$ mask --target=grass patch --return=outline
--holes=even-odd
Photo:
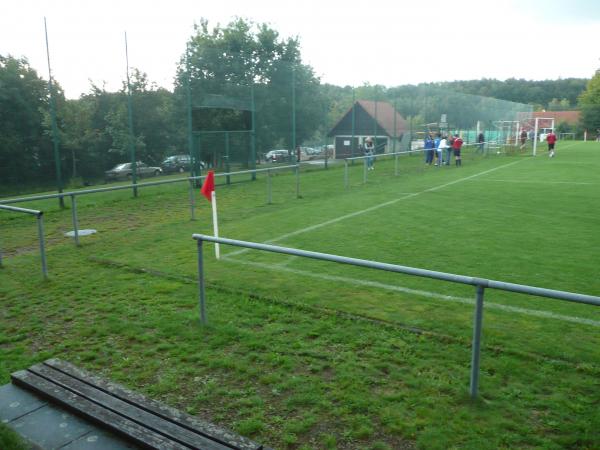
[[[444,283],[258,252],[242,252],[215,262],[211,245],[205,246],[209,326],[201,328],[198,318],[194,232],[211,233],[209,204],[198,204],[198,221],[190,222],[186,186],[166,185],[145,190],[136,200],[122,191],[78,199],[80,227],[99,229],[78,248],[60,234],[70,228],[70,211],[61,211],[51,202],[39,202],[47,218],[49,281],[41,281],[34,226],[20,216],[0,216],[6,265],[0,272],[0,382],[8,382],[10,373],[52,356],[61,357],[146,394],[277,448],[526,448],[592,448],[598,445],[600,357],[597,308],[487,291],[481,369],[481,400],[472,403],[468,396],[473,289]],[[295,199],[295,177],[285,173],[273,178],[273,205],[266,205],[265,179],[218,188],[221,235],[368,259],[599,295],[598,215],[600,185],[593,184],[599,167],[597,143],[575,145],[552,160],[539,158],[479,158],[467,154],[463,168],[424,168],[420,157],[401,160],[401,175],[395,178],[393,163],[379,158],[367,184],[362,186],[362,167],[350,168],[351,189],[343,189],[343,169],[315,170],[302,174],[302,199]],[[536,316],[505,307],[547,313]],[[563,316],[592,322],[561,320]],[[238,250],[221,247],[224,254]]]

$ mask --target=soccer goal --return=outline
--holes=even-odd
[[[564,132],[566,133],[559,133],[558,137],[560,141],[561,140],[575,140],[575,133],[570,132],[568,133]]]
[[[536,117],[534,127],[534,136],[536,137],[533,141],[533,156],[536,156],[538,140],[538,138],[541,143],[545,140],[546,136],[550,131],[554,131],[555,127],[555,118]]]

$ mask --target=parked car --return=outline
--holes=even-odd
[[[191,169],[191,160],[190,155],[184,154],[179,155],[175,155],[167,157],[161,164],[162,169],[164,173],[177,172],[182,173]],[[203,170],[205,167],[205,163],[201,161],[200,166]]]
[[[271,163],[280,162],[285,162],[290,160],[290,155],[288,150],[283,149],[280,149],[276,150],[272,150],[268,152],[265,154],[265,158],[266,162],[273,162]]]
[[[121,179],[131,179],[133,175],[132,174],[132,163],[122,163],[124,164],[119,164],[110,170],[105,172],[105,177],[106,181]],[[162,169],[158,167],[149,166],[142,162],[136,162],[136,175],[140,177],[154,176],[158,176],[162,173]]]

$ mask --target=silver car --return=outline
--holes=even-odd
[[[110,170],[105,172],[105,179],[108,181],[120,179],[132,179],[133,176],[132,163],[122,163],[124,164],[119,164]],[[136,175],[140,177],[157,176],[162,173],[162,169],[158,167],[149,166],[142,162],[136,162]]]

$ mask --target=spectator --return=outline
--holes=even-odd
[[[374,170],[374,145],[373,140],[370,136],[365,140],[364,153],[366,157],[367,155],[366,161],[368,170]]]
[[[444,164],[443,157],[443,152],[448,148],[447,139],[447,138],[444,134],[439,141],[437,147],[437,154],[438,162],[435,164],[440,166]]]
[[[449,140],[448,138],[446,150],[447,156],[445,161],[445,165],[450,165],[453,149],[453,145],[455,138],[456,135],[450,135]]]
[[[485,137],[483,132],[480,132],[477,138],[478,146],[477,154],[478,153],[484,154],[483,153],[484,149]]]
[[[431,135],[432,134],[428,134],[424,141],[425,159],[425,163],[429,165],[431,165],[433,161],[434,151],[435,146],[434,145],[434,141]]]
[[[525,146],[527,138],[527,132],[523,129],[521,133],[520,134],[520,149],[523,149]]]

